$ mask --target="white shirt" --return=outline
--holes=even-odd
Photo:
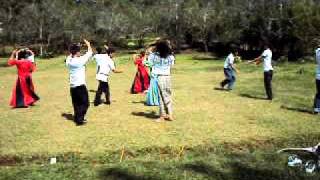
[[[70,86],[72,87],[76,87],[87,84],[86,83],[85,76],[85,72],[86,68],[85,66],[91,57],[93,53],[92,51],[88,51],[85,55],[78,57],[72,57],[71,55],[67,57],[66,62],[66,66],[67,66],[69,70],[69,74]]]
[[[227,57],[224,64],[224,68],[227,68],[232,69],[232,66],[234,63],[235,58],[233,54],[231,52]]]
[[[316,51],[316,58],[317,66],[316,75],[316,79],[320,80],[320,49],[319,47]]]
[[[92,58],[94,58],[97,64],[97,66],[96,79],[104,82],[108,82],[108,77],[111,71],[115,70],[115,65],[113,60],[106,54],[97,54]]]
[[[175,58],[173,55],[169,55],[169,56],[165,58],[161,58],[158,53],[151,53],[148,58],[148,62],[152,67],[152,73],[156,75],[170,75],[171,73],[171,68],[174,64]]]
[[[262,56],[263,62],[263,67],[265,72],[268,71],[273,70],[272,63],[272,52],[269,48],[267,49],[263,52],[261,56]]]

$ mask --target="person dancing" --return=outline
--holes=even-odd
[[[16,66],[18,71],[18,77],[16,83],[16,84],[13,89],[10,104],[13,108],[26,108],[30,106],[34,105],[34,103],[40,99],[38,95],[35,92],[33,83],[32,78],[32,74],[35,70],[35,65],[27,59],[29,53],[32,53],[28,50],[23,49],[18,51],[16,50],[13,51],[8,61],[8,65],[11,66]]]
[[[144,63],[145,57],[146,59],[145,51],[141,51],[139,55],[138,56],[134,55],[133,58],[135,60],[134,63],[137,67],[137,72],[131,89],[131,93],[134,94],[143,93],[148,90],[148,89],[150,85],[150,80],[147,68]]]
[[[224,86],[228,85],[227,88],[227,90],[231,91],[233,89],[236,79],[236,72],[238,72],[237,67],[236,69],[234,62],[235,64],[235,56],[239,55],[238,54],[237,50],[234,49],[227,57],[224,64],[224,72],[226,79],[220,83],[221,88],[224,88]]]
[[[152,73],[156,76],[158,80],[158,84],[160,99],[160,118],[155,121],[157,122],[161,122],[165,120],[171,121],[174,120],[173,117],[172,101],[171,80],[171,68],[173,67],[175,59],[173,55],[172,56],[172,51],[168,43],[168,41],[163,40],[159,40],[156,44],[155,52],[151,53],[148,58],[148,63],[152,65]]]
[[[97,71],[96,78],[99,82],[99,83],[94,102],[94,106],[99,106],[101,103],[101,97],[102,93],[104,93],[106,98],[106,100],[105,104],[110,105],[111,103],[110,95],[109,78],[111,72],[118,73],[122,73],[122,71],[116,69],[115,64],[112,58],[114,58],[114,54],[115,50],[113,48],[105,47],[106,51],[107,52],[103,52],[103,48],[99,47],[95,50],[97,50],[97,54],[92,58],[96,60],[97,66]]]
[[[255,63],[258,65],[263,62],[264,76],[264,83],[265,89],[267,96],[267,100],[273,100],[272,83],[273,76],[272,57],[272,52],[268,44],[267,43],[264,45],[264,49],[265,49],[262,54],[262,55],[252,61],[249,61],[249,63]]]
[[[66,60],[66,65],[69,70],[70,88],[70,92],[72,100],[72,102],[74,110],[74,120],[77,125],[82,125],[86,123],[85,116],[89,107],[89,101],[88,92],[86,86],[85,74],[86,70],[86,65],[89,60],[93,54],[92,48],[90,42],[85,39],[84,40],[84,41],[88,49],[85,55],[81,56],[80,49],[80,45],[76,44],[72,44],[69,49],[70,53]]]

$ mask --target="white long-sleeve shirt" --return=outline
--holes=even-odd
[[[93,54],[93,52],[92,51],[88,51],[85,55],[78,57],[72,57],[71,55],[67,57],[66,62],[66,66],[67,66],[69,70],[69,74],[70,86],[72,87],[76,87],[87,84],[86,83],[85,74],[86,66],[85,66]]]

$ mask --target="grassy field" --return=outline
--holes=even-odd
[[[154,123],[159,108],[144,106],[145,97],[141,95],[131,95],[129,92],[136,70],[129,55],[120,54],[116,61],[117,67],[125,72],[121,74],[113,74],[110,82],[112,98],[112,105],[95,107],[91,106],[87,115],[88,125],[79,128],[71,121],[66,118],[72,114],[71,100],[69,96],[68,74],[63,57],[38,61],[38,70],[33,76],[37,92],[41,98],[37,105],[28,109],[11,109],[8,105],[16,74],[16,68],[0,67],[0,179],[212,179],[216,180],[229,179],[254,180],[287,179],[319,179],[320,175],[307,175],[303,170],[286,168],[286,155],[275,154],[277,150],[290,146],[303,147],[318,144],[320,136],[320,117],[311,114],[315,89],[313,64],[280,64],[276,67],[273,81],[275,96],[275,100],[271,102],[262,99],[265,95],[263,86],[262,67],[244,64],[239,64],[240,73],[234,91],[228,92],[215,89],[223,77],[223,60],[207,60],[199,56],[193,58],[195,54],[178,55],[173,74],[174,108],[175,122]],[[87,70],[87,78],[90,100],[93,101],[97,84],[95,80],[95,63],[89,63]],[[57,157],[58,164],[49,165],[50,157]]]

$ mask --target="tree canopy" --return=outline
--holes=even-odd
[[[195,47],[205,51],[216,51],[218,46],[226,47],[232,44],[237,44],[245,50],[252,50],[259,49],[263,42],[269,42],[280,55],[287,55],[293,59],[310,54],[320,38],[320,0],[314,0],[196,0],[163,0],[159,1],[147,0],[28,0],[21,1],[12,0],[6,0],[0,7],[0,42],[1,46],[18,44],[29,45],[39,45],[41,53],[46,52],[62,52],[70,42],[78,41],[84,37],[94,40],[98,43],[108,41],[118,46],[126,46],[126,39],[135,39],[139,42],[137,46],[142,46],[145,38],[158,36],[170,38],[177,49],[188,47]]]

